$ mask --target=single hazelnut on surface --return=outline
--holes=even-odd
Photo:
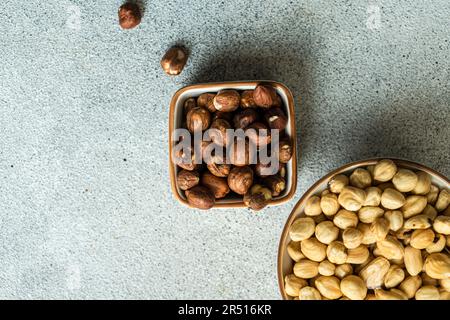
[[[231,170],[228,176],[228,184],[231,190],[240,195],[245,195],[252,185],[253,183],[253,172],[251,168],[247,166],[241,167],[236,167]]]
[[[234,118],[233,119],[234,128],[237,129],[243,129],[247,127],[258,120],[258,114],[255,109],[245,109],[239,113],[235,114]]]
[[[240,107],[244,109],[247,108],[256,108],[257,106],[253,98],[253,96],[254,90],[246,90],[241,93]]]
[[[243,200],[245,205],[251,209],[257,211],[261,210],[262,209],[267,206],[272,198],[271,191],[267,188],[262,187],[261,185],[256,184],[251,187],[251,188],[244,196]]]
[[[280,162],[282,163],[286,163],[290,161],[293,155],[293,150],[292,143],[289,138],[284,138],[280,140],[279,144],[278,157]]]
[[[191,110],[197,107],[197,103],[195,98],[188,98],[184,103],[183,105],[184,109],[184,113],[186,114]]]
[[[214,129],[215,130],[210,130],[210,136],[212,141],[216,144],[220,146],[224,146],[227,145],[227,130],[232,128],[231,127],[231,126],[228,121],[227,121],[223,119],[217,119],[212,122],[210,129]]]
[[[238,91],[234,90],[222,90],[214,97],[213,102],[214,106],[217,111],[228,112],[232,112],[236,110],[239,106],[240,102],[240,95]]]
[[[186,191],[185,191],[188,202],[191,206],[196,208],[205,210],[209,209],[213,207],[215,203],[215,199],[214,194],[211,190],[206,187],[202,186],[196,186]]]
[[[271,129],[283,130],[287,127],[288,119],[284,112],[281,108],[272,108],[270,109],[269,109],[265,112],[264,117],[267,123]]]
[[[201,178],[201,183],[202,185],[207,187],[213,192],[216,199],[224,198],[230,191],[226,178],[221,178],[207,172],[204,172]]]
[[[199,173],[196,171],[181,170],[178,174],[177,177],[177,183],[178,187],[182,190],[187,190],[199,184],[200,178]]]
[[[214,106],[213,99],[214,101],[215,94],[211,93],[203,93],[205,94],[201,94],[197,99],[197,105],[200,107],[207,109],[211,112],[215,112],[216,110]]]
[[[253,93],[253,97],[254,101],[258,107],[265,108],[269,108],[277,104],[279,99],[277,95],[276,91],[272,86],[266,85],[258,85],[255,89]]]
[[[185,67],[188,57],[188,55],[185,49],[178,46],[176,46],[169,49],[162,58],[160,63],[163,70],[169,75],[179,75]]]
[[[272,196],[275,197],[279,196],[285,189],[286,188],[286,184],[285,179],[278,175],[273,175],[267,177],[262,180],[263,184],[269,188],[272,192]]]
[[[248,126],[245,131],[248,136],[250,141],[251,141],[257,146],[263,146],[268,145],[271,141],[271,136],[270,131],[266,125],[262,123],[258,122],[255,122]]]
[[[130,29],[134,28],[138,25],[140,24],[142,16],[141,13],[139,6],[135,3],[127,2],[120,7],[118,13],[120,26],[124,29]]]
[[[196,131],[204,131],[209,128],[211,121],[211,116],[208,110],[198,107],[190,110],[187,115],[187,127],[190,132],[193,133]]]

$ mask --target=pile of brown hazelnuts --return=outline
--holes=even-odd
[[[242,91],[232,90],[223,90],[217,93],[205,93],[195,98],[189,98],[184,103],[185,128],[191,133],[213,129],[221,135],[220,140],[211,135],[211,141],[202,141],[201,151],[211,143],[220,143],[220,147],[227,148],[225,133],[227,129],[241,129],[245,132],[250,129],[256,134],[247,136],[260,152],[262,147],[272,150],[271,157],[280,163],[276,170],[269,164],[262,164],[259,160],[255,163],[251,163],[246,141],[244,150],[236,148],[237,144],[232,144],[229,153],[229,161],[224,161],[223,156],[214,157],[208,163],[194,164],[194,150],[188,154],[181,151],[176,155],[177,159],[192,159],[192,161],[174,161],[181,168],[177,175],[176,182],[178,187],[185,192],[186,198],[190,206],[201,209],[209,209],[213,207],[218,199],[235,199],[242,196],[246,206],[254,210],[260,210],[267,206],[274,198],[280,196],[286,187],[286,165],[291,159],[293,155],[293,148],[291,138],[286,134],[285,130],[289,120],[287,116],[281,99],[274,87],[269,84],[260,84],[253,90]],[[271,129],[278,130],[279,136],[278,147],[271,148]]]

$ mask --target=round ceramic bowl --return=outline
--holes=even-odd
[[[287,252],[287,246],[291,240],[288,231],[292,223],[299,217],[303,216],[304,207],[307,199],[312,195],[319,194],[326,189],[330,180],[337,174],[348,174],[358,168],[376,164],[379,160],[387,158],[378,158],[376,159],[363,160],[345,165],[331,172],[316,182],[300,199],[295,206],[287,220],[282,233],[279,245],[277,270],[278,276],[278,282],[281,295],[283,299],[288,300],[293,299],[285,293],[284,282],[285,276],[292,273],[293,265],[294,263],[289,256]],[[390,158],[400,167],[418,171],[423,171],[428,173],[431,177],[432,183],[440,188],[450,188],[450,182],[448,178],[437,172],[423,165],[410,161]]]

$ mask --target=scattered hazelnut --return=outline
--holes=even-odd
[[[279,151],[278,155],[279,159],[280,162],[285,163],[289,162],[293,155],[292,145],[291,141],[287,138],[284,138],[280,140],[279,145]]]
[[[235,129],[243,129],[247,127],[253,123],[258,120],[258,114],[255,109],[245,109],[239,113],[236,114],[233,119],[233,122]]]
[[[220,146],[226,146],[227,144],[227,130],[231,129],[231,126],[228,121],[227,121],[223,119],[217,119],[212,122],[210,129],[215,129],[210,131],[210,136],[212,141],[216,144]]]
[[[211,120],[211,116],[208,110],[198,107],[189,111],[187,115],[187,127],[190,132],[193,133],[196,131],[203,131],[209,128]]]
[[[213,102],[216,110],[219,111],[226,112],[230,112],[234,111],[239,107],[240,101],[240,93],[235,90],[222,90],[214,97]]]
[[[187,51],[181,47],[176,46],[171,48],[166,52],[161,61],[161,66],[164,71],[169,75],[179,75],[185,67],[188,57]]]
[[[215,112],[216,110],[214,106],[214,100],[215,94],[209,93],[203,93],[205,94],[201,94],[197,99],[197,102],[198,106],[207,109],[211,112]]]
[[[211,190],[203,186],[196,186],[186,191],[185,191],[188,202],[190,205],[196,208],[205,210],[209,209],[213,207],[215,203],[215,199],[214,194]]]
[[[231,170],[228,176],[228,184],[231,190],[240,195],[245,195],[252,185],[253,183],[253,172],[251,168],[247,166],[241,167],[236,167]]]
[[[257,107],[253,98],[253,94],[254,90],[247,90],[243,92],[242,91],[240,103],[241,108],[255,108]]]
[[[288,119],[285,114],[281,108],[272,108],[270,109],[269,109],[265,112],[264,117],[267,123],[271,129],[283,130],[287,127]]]
[[[285,179],[278,175],[274,175],[266,177],[262,180],[263,184],[269,188],[272,192],[272,196],[275,197],[279,196],[285,189],[286,186]]]
[[[138,25],[140,24],[142,16],[141,13],[139,6],[135,3],[127,2],[120,7],[118,13],[120,26],[124,29],[130,29],[134,28]]]
[[[267,188],[265,188],[260,185],[257,184],[252,186],[250,190],[244,195],[244,201],[245,205],[253,210],[258,211],[266,207],[272,198],[271,191]]]
[[[201,178],[201,184],[207,187],[213,192],[216,199],[224,198],[230,191],[230,189],[225,178],[221,178],[207,172],[204,172]]]
[[[253,97],[254,101],[258,107],[265,108],[269,108],[277,104],[278,97],[276,91],[272,86],[266,85],[258,85],[254,91],[253,93]]]
[[[258,122],[255,122],[248,126],[245,131],[249,138],[249,140],[257,146],[263,146],[267,145],[271,142],[271,138],[270,131],[267,127],[267,126],[262,123]]]
[[[177,184],[181,190],[187,190],[197,185],[198,185],[200,179],[199,175],[200,174],[196,171],[181,170],[178,174],[177,179]]]

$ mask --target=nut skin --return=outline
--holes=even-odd
[[[243,129],[247,127],[258,120],[259,116],[255,109],[247,108],[249,109],[245,109],[239,113],[236,114],[233,119],[234,128],[237,129]]]
[[[271,141],[271,136],[270,131],[266,125],[260,122],[254,122],[245,129],[245,131],[249,138],[249,140],[257,146],[263,146],[268,145]]]
[[[185,191],[199,184],[200,178],[199,173],[196,171],[181,170],[178,174],[177,179],[177,184],[180,189]]]
[[[271,191],[267,188],[265,188],[260,185],[255,184],[251,188],[244,196],[243,200],[246,206],[253,210],[257,211],[261,210],[267,206],[272,198]]]
[[[262,181],[262,183],[270,189],[273,197],[277,197],[278,196],[285,190],[286,186],[285,179],[281,177],[278,175],[274,175],[266,177]]]
[[[235,90],[222,90],[214,97],[213,102],[214,106],[217,111],[228,112],[232,112],[236,110],[239,106],[240,102],[240,93]]]
[[[265,108],[269,108],[279,103],[279,99],[277,95],[276,91],[272,86],[266,85],[258,85],[255,89],[253,93],[253,97],[254,101],[258,107]]]
[[[210,131],[211,140],[216,144],[220,146],[226,146],[227,144],[227,130],[231,129],[231,126],[228,121],[227,121],[223,119],[215,119],[211,124],[210,129],[215,129],[214,131]]]
[[[214,175],[208,172],[204,172],[201,178],[201,184],[206,187],[210,189],[213,192],[216,199],[224,198],[230,191],[230,189],[225,178],[221,178]]]
[[[197,105],[200,107],[207,109],[211,112],[215,112],[216,110],[213,103],[215,95],[216,94],[208,93],[203,93],[205,94],[201,94],[197,99]]]
[[[183,70],[186,64],[188,58],[188,54],[184,48],[178,46],[174,46],[167,51],[161,60],[160,64],[165,73],[169,75],[179,75]]]
[[[281,108],[272,108],[268,110],[264,113],[264,118],[271,129],[284,130],[286,127],[288,122],[288,118],[287,117]]]
[[[253,98],[254,90],[246,90],[241,93],[240,107],[244,109],[249,108],[256,108],[257,106]]]
[[[134,28],[140,24],[142,17],[142,15],[139,7],[136,3],[127,2],[120,7],[118,13],[120,26],[124,29],[130,29]]]
[[[236,167],[231,170],[228,176],[228,184],[231,190],[240,195],[245,195],[252,185],[253,183],[253,170],[247,166],[241,167]]]
[[[207,210],[213,207],[215,203],[215,199],[214,194],[211,190],[203,186],[196,186],[186,191],[185,191],[188,202],[191,206],[199,209],[206,210]]]
[[[211,121],[211,116],[208,110],[205,109],[200,107],[198,107],[190,110],[187,115],[187,127],[190,132],[193,133],[196,131],[204,131],[209,128]]]
[[[280,162],[283,163],[288,163],[291,159],[293,155],[293,150],[292,143],[289,138],[284,138],[279,142],[279,146],[278,157]]]

